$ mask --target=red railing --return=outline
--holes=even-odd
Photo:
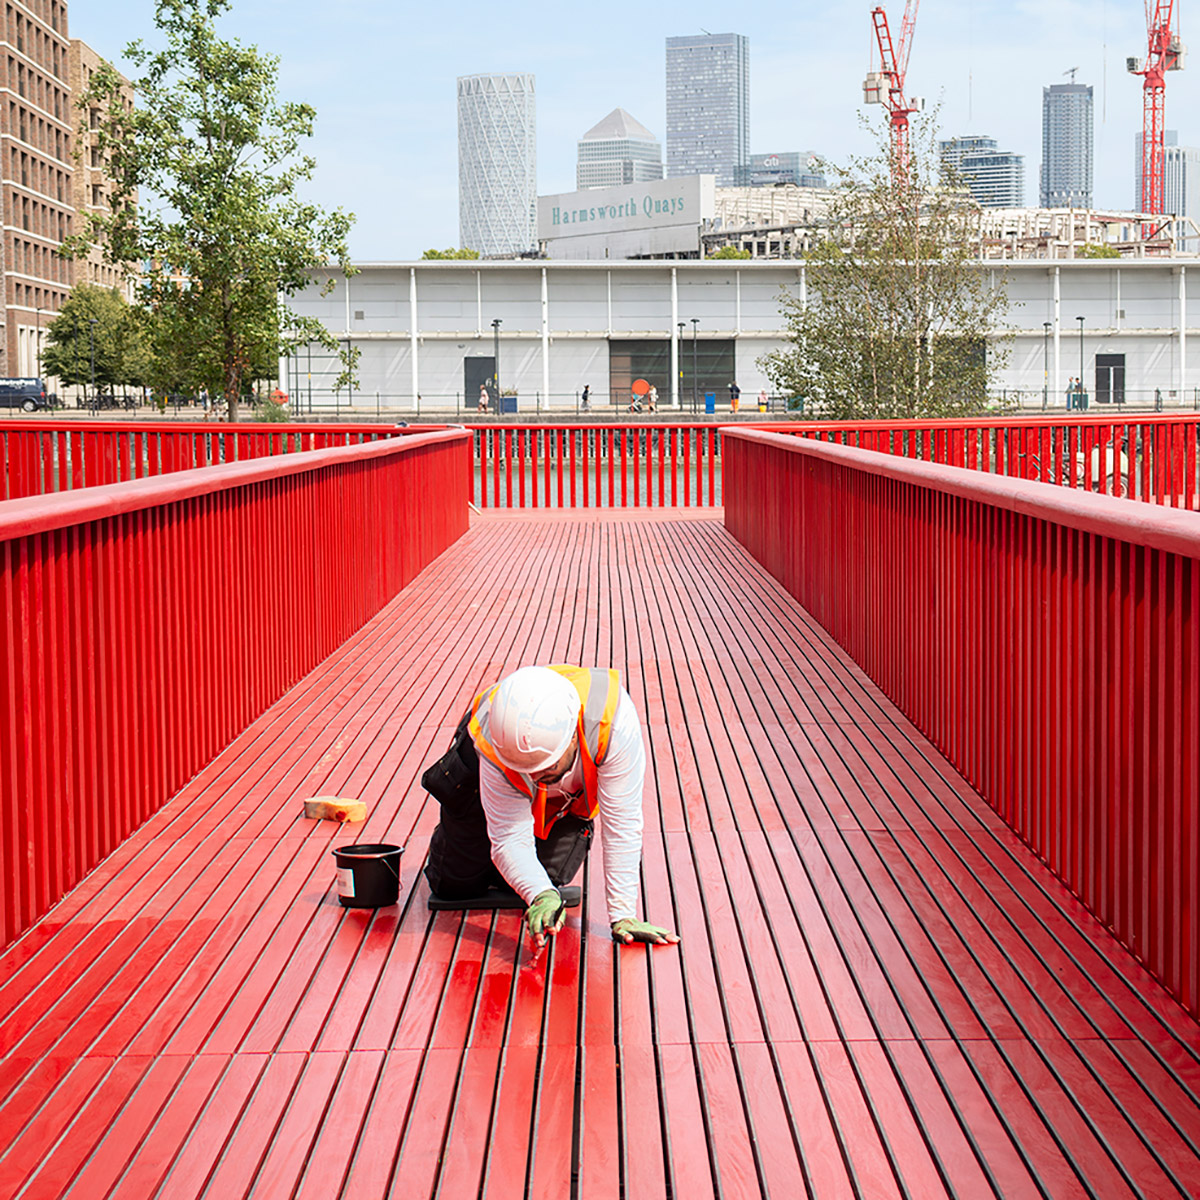
[[[588,424],[519,426],[492,424],[472,424],[476,447],[475,503],[481,507],[678,507],[720,505],[719,426],[712,424]]]
[[[1031,417],[912,422],[805,423],[769,427],[774,431],[1009,477],[1030,479],[1168,506],[1196,509],[1200,500],[1197,447],[1200,416],[1145,415],[1127,419],[1107,416]]]
[[[0,499],[14,499],[150,477],[226,463],[388,439],[418,430],[413,427],[386,425],[221,424],[198,422],[103,422],[72,420],[20,420],[0,423]]]
[[[1171,415],[1117,421],[1106,417],[1027,417],[984,420],[832,423],[810,422],[754,426],[759,429],[879,451],[905,457],[1190,509],[1200,507],[1200,462],[1197,455],[1198,419]],[[721,436],[733,426],[706,424],[509,425],[473,423],[476,440],[475,502],[482,507],[661,507],[718,506],[722,503]]]
[[[793,422],[757,428],[1017,478],[1032,479],[1192,510],[1200,507],[1199,419],[1192,417],[1157,415],[1117,421],[1107,416],[1012,417],[963,421],[821,423]],[[721,433],[729,427],[710,423],[513,424],[477,422],[469,426],[475,437],[474,501],[481,507],[688,507],[721,505]],[[147,424],[19,421],[0,425],[0,460],[7,497],[15,497],[158,475],[196,467],[411,434],[421,426]]]
[[[285,691],[381,609],[419,570],[467,529],[470,439],[459,430],[192,471],[161,478],[12,501],[0,505],[0,846],[0,942],[9,941],[39,916]]]
[[[726,526],[814,616],[1095,914],[1121,938],[1195,1015],[1200,1015],[1200,547],[1200,517],[922,463],[773,434],[725,433]]]

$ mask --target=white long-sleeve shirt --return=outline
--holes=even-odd
[[[598,767],[599,824],[604,856],[605,888],[610,922],[635,916],[643,825],[642,803],[645,772],[645,754],[639,717],[628,691],[621,686],[606,758]],[[509,884],[529,904],[536,895],[554,886],[536,855],[531,799],[513,786],[498,767],[481,754],[480,759],[480,795],[487,822],[493,862]],[[584,790],[581,759],[577,753],[573,767],[561,781],[547,785],[547,798],[577,795]]]

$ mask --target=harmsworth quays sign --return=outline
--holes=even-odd
[[[695,230],[706,218],[711,219],[715,205],[715,181],[713,176],[692,176],[538,197],[538,236],[541,240],[682,226]]]
[[[663,216],[673,216],[684,212],[687,200],[682,196],[658,198],[643,193],[640,203],[635,197],[620,204],[594,205],[577,208],[568,208],[554,205],[551,210],[551,223],[555,226],[642,215],[648,219]]]

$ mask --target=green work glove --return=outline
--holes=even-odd
[[[612,923],[612,932],[613,940],[619,943],[628,944],[635,942],[641,942],[661,945],[678,943],[680,939],[673,931],[633,918],[624,918]]]
[[[551,888],[537,895],[527,909],[525,916],[525,920],[528,931],[537,946],[542,946],[547,935],[557,933],[562,926],[565,916],[565,904],[558,890]]]

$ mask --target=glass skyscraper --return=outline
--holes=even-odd
[[[672,177],[714,173],[718,187],[744,184],[749,158],[749,69],[748,38],[737,33],[666,38],[666,64],[667,176]]]
[[[1093,90],[1092,86],[1071,83],[1043,87],[1043,139],[1040,196],[1040,206],[1044,208],[1091,208],[1093,201]]]
[[[577,174],[576,184],[578,189],[600,188],[663,178],[662,149],[655,136],[622,108],[617,108],[594,127],[585,133],[578,143]]]
[[[459,202],[460,244],[485,256],[510,255],[532,250],[536,245],[536,120],[534,75],[528,74],[500,74],[459,77],[457,81],[458,111]]]
[[[751,155],[748,160],[745,183],[751,186],[771,186],[779,184],[789,184],[809,188],[825,188],[827,184],[820,159],[813,152],[781,152],[775,153]]]
[[[1023,207],[1025,202],[1024,187],[1024,159],[1022,155],[999,149],[996,139],[980,136],[965,136],[938,142],[941,164],[953,169],[966,185],[975,200],[982,206],[995,207]]]

